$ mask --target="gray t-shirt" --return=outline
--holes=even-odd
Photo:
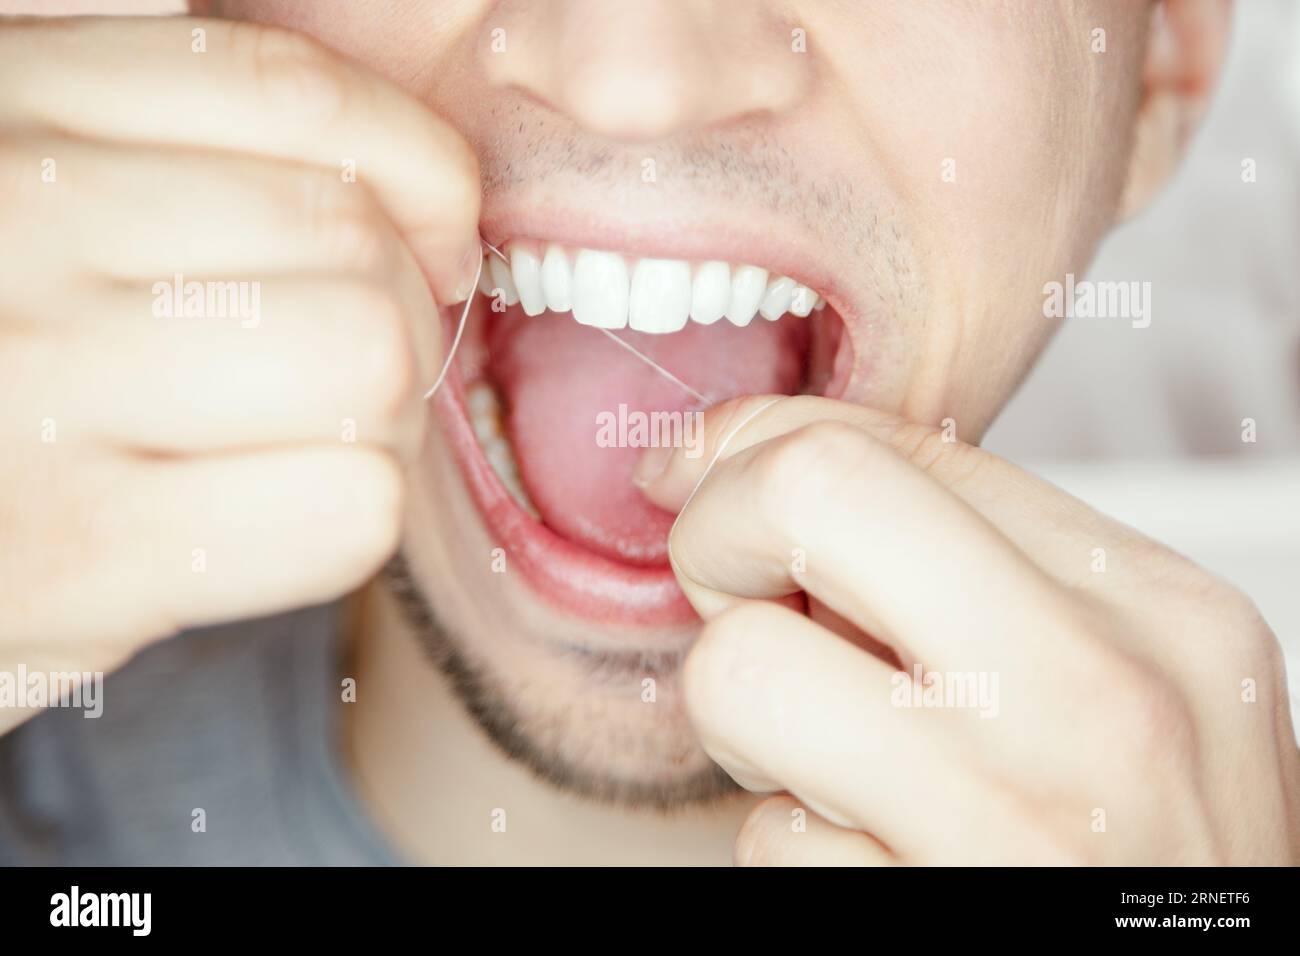
[[[0,738],[0,864],[191,865],[381,865],[401,862],[366,816],[352,788],[340,751],[343,700],[340,690],[338,608],[326,605],[259,620],[188,632],[147,649],[103,682],[103,716],[89,720],[77,709],[50,709]],[[195,809],[202,809],[206,832],[194,832]]]

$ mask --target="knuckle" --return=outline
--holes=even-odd
[[[1205,645],[1220,656],[1222,666],[1236,669],[1244,668],[1258,674],[1270,675],[1281,670],[1280,647],[1275,636],[1252,599],[1236,589],[1216,580],[1214,585],[1203,594],[1203,608],[1200,618],[1206,634]]]
[[[1139,754],[1163,753],[1191,727],[1191,716],[1182,700],[1169,685],[1152,680],[1138,693],[1130,693],[1125,711],[1127,728]]]
[[[1235,625],[1243,631],[1256,632],[1262,629],[1264,619],[1255,602],[1245,593],[1227,585],[1223,585],[1217,590],[1215,603],[1228,622]]]
[[[341,68],[335,59],[316,41],[293,31],[244,22],[235,22],[230,25],[230,46],[236,62],[245,65],[257,88],[258,94],[279,113],[319,127],[328,125],[344,112],[347,94],[347,84]]]
[[[753,481],[758,505],[764,514],[782,513],[804,501],[822,501],[839,496],[846,480],[863,472],[876,452],[872,442],[859,430],[848,424],[834,421],[823,421],[809,425],[770,441],[764,451],[753,459],[749,477]]]
[[[395,289],[379,283],[359,283],[345,296],[346,306],[362,327],[361,337],[365,344],[365,353],[360,364],[365,384],[380,414],[387,421],[398,419],[415,385],[416,367],[413,341],[403,304]]]
[[[1207,572],[1201,571],[1202,580],[1198,586],[1197,603],[1202,614],[1214,622],[1217,628],[1232,636],[1266,630],[1262,616],[1257,606],[1249,596]]]
[[[717,699],[713,691],[724,680],[728,661],[733,653],[731,649],[735,640],[743,638],[743,631],[733,627],[734,608],[706,622],[683,665],[683,684],[687,700],[700,712],[700,716],[707,717]]]
[[[726,702],[733,699],[731,683],[735,666],[741,662],[751,665],[764,658],[762,641],[772,626],[772,607],[761,602],[743,602],[726,609],[706,622],[685,661],[683,669],[683,684],[692,713],[703,727],[713,727],[727,720]]]
[[[1279,665],[1277,640],[1254,601],[1246,594],[1190,560],[1176,554],[1165,557],[1160,583],[1173,586],[1180,599],[1175,603],[1189,633],[1203,635],[1197,650],[1224,668],[1247,668],[1269,673]]]
[[[971,481],[987,457],[978,448],[958,441],[946,439],[942,431],[928,426],[907,423],[900,426],[890,437],[890,444],[909,464],[926,474],[942,479],[949,484],[963,484]]]
[[[368,569],[378,565],[396,546],[400,533],[403,492],[401,472],[395,461],[384,453],[371,449],[357,448],[348,456],[351,473],[346,479],[351,490],[348,512],[351,517],[353,562]]]
[[[1230,632],[1232,637],[1225,642],[1228,660],[1223,662],[1222,669],[1237,679],[1252,678],[1261,686],[1285,688],[1286,678],[1285,657],[1282,646],[1273,630],[1266,623],[1251,603],[1252,618]]]
[[[1184,555],[1169,549],[1160,543],[1145,537],[1137,537],[1136,546],[1144,564],[1150,567],[1148,581],[1165,589],[1176,593],[1179,599],[1178,604],[1187,606],[1194,614],[1200,615],[1207,611],[1216,612],[1229,603],[1239,608],[1247,600],[1221,579]]]
[[[353,202],[321,199],[314,216],[317,239],[329,264],[365,275],[385,275],[396,260],[394,234],[382,216],[372,208],[359,206]]]
[[[917,467],[925,470],[933,466],[945,451],[941,433],[931,428],[912,424],[901,424],[889,437],[890,442],[900,455]]]
[[[1131,759],[1145,773],[1154,765],[1168,766],[1172,758],[1189,751],[1193,725],[1190,709],[1176,689],[1169,681],[1136,664],[1130,664],[1125,667],[1113,669],[1109,687],[1110,701],[1107,708],[1112,724],[1116,728],[1120,755]]]
[[[1267,682],[1285,687],[1286,677],[1285,655],[1281,644],[1275,633],[1260,618],[1256,627],[1249,631],[1244,641],[1243,666],[1243,670],[1249,676],[1255,677],[1260,684]]]

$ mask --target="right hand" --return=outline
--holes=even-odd
[[[371,576],[397,545],[402,491],[401,460],[419,450],[425,404],[420,397],[439,371],[442,347],[439,308],[466,297],[478,260],[479,181],[474,155],[456,132],[391,83],[296,34],[249,24],[179,18],[9,21],[0,26],[0,496],[0,671],[100,671],[117,667],[148,641],[194,625],[263,614],[333,598]],[[260,317],[156,317],[154,283],[172,284],[177,273],[188,281],[258,283]],[[0,709],[0,733],[30,714]],[[206,52],[192,52],[192,30],[206,30]],[[356,182],[344,181],[348,160],[355,161]]]

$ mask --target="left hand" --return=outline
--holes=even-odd
[[[1287,864],[1300,860],[1300,769],[1280,647],[1249,599],[1192,563],[994,455],[876,411],[827,399],[758,397],[723,404],[706,414],[704,454],[692,459],[678,451],[645,489],[651,500],[680,514],[670,538],[670,558],[684,591],[706,623],[683,671],[687,706],[706,752],[748,790],[789,793],[759,804],[736,838],[736,862],[751,864]],[[765,599],[806,592],[808,617]],[[964,689],[967,706],[917,706]]]

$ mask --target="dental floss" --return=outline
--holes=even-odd
[[[473,286],[466,300],[454,339],[441,371],[432,387],[424,394],[423,401],[431,398],[440,386],[448,372],[465,329],[469,310],[474,298],[483,268],[483,257],[480,258]]]
[[[688,385],[631,345],[606,329],[597,329],[602,333],[647,364],[665,378],[678,386],[704,405],[712,404],[709,399]],[[483,239],[483,244],[505,262],[509,265],[509,259],[497,248]]]
[[[601,332],[634,355],[641,359],[667,379],[677,385],[704,405],[712,404],[706,397],[683,382],[667,370],[642,353],[630,344],[618,337],[608,330],[604,329],[597,329]]]

